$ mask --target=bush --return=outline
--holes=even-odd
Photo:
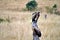
[[[35,1],[31,1],[26,4],[26,8],[31,11],[31,10],[35,10],[37,6],[37,2]]]
[[[4,20],[4,19],[0,18],[0,23],[6,20]]]
[[[54,3],[53,8],[57,8],[57,5],[55,4]]]
[[[52,8],[53,8],[53,13],[56,13],[57,11],[57,5],[55,3]]]
[[[47,12],[48,13],[52,13],[50,14],[54,13],[54,15],[57,11],[57,5],[55,3],[52,7],[48,6],[45,7]]]
[[[11,20],[7,19],[0,18],[0,23],[3,22],[11,22],[9,21]]]

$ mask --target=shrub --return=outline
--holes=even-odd
[[[56,13],[57,11],[57,5],[55,3],[52,7],[53,9],[53,13]]]
[[[57,11],[57,5],[55,3],[52,7],[48,6],[45,7],[47,12],[48,13],[52,13],[50,14],[54,13],[54,15]]]
[[[36,9],[37,5],[37,2],[35,1],[31,1],[26,4],[26,8],[31,11],[32,10]]]
[[[57,4],[55,4],[54,3],[53,8],[57,8]]]
[[[11,22],[9,21],[11,20],[7,19],[0,18],[0,23],[3,22]]]
[[[0,18],[0,23],[6,20],[4,20],[4,19]]]

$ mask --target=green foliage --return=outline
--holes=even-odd
[[[6,20],[4,20],[4,19],[0,18],[0,23]]]
[[[9,21],[11,20],[7,19],[0,18],[0,23],[3,22],[11,22]]]
[[[57,5],[55,3],[52,7],[48,6],[45,7],[47,12],[48,13],[52,13],[50,14],[54,13],[54,15],[57,11]]]
[[[54,3],[53,8],[57,8],[57,5],[55,4]]]
[[[31,1],[26,4],[26,8],[31,11],[32,10],[36,9],[37,5],[37,2],[35,1]]]
[[[53,9],[53,13],[56,13],[57,11],[57,5],[55,3],[52,7]]]

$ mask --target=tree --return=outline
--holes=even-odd
[[[31,1],[26,4],[26,8],[31,11],[32,10],[36,9],[37,5],[37,2],[34,0],[32,1]]]

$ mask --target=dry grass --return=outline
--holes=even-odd
[[[9,15],[9,19],[12,21],[10,23],[6,22],[4,22],[0,23],[0,40],[32,40],[32,30],[31,26],[32,28],[31,23],[31,13],[33,12],[18,12],[12,11],[14,12],[10,11],[3,10],[3,11],[4,12],[0,11],[1,14],[0,15],[1,18],[8,18]],[[42,14],[42,12],[38,22],[39,27],[42,33],[42,37],[39,39],[44,40],[60,40],[60,16],[54,15],[55,14],[51,15],[52,14],[47,14],[48,16],[46,20],[44,17],[45,13]]]
[[[24,9],[26,2],[27,4],[28,0],[7,0],[9,1],[5,0],[0,0],[0,18],[6,19],[7,18],[8,19],[9,17],[10,22],[4,22],[0,23],[0,40],[32,40],[33,39],[32,32],[32,27],[31,23],[32,25],[31,21],[31,17],[32,15],[30,14],[34,12],[30,12],[28,11],[24,12],[22,11],[21,13],[20,9],[21,11],[23,7]],[[47,14],[47,19],[44,18],[45,12],[42,11],[41,15],[38,22],[38,25],[42,33],[42,37],[39,39],[44,40],[60,40],[60,16],[52,14]],[[38,6],[39,8],[43,8],[44,11],[44,7],[48,5],[49,6],[54,5],[52,4],[57,3],[58,7],[58,10],[60,10],[59,7],[60,9],[60,0],[56,1],[58,0],[45,1],[47,0],[42,1],[44,0],[38,0],[37,3],[38,1]],[[9,10],[6,10],[7,9]]]

